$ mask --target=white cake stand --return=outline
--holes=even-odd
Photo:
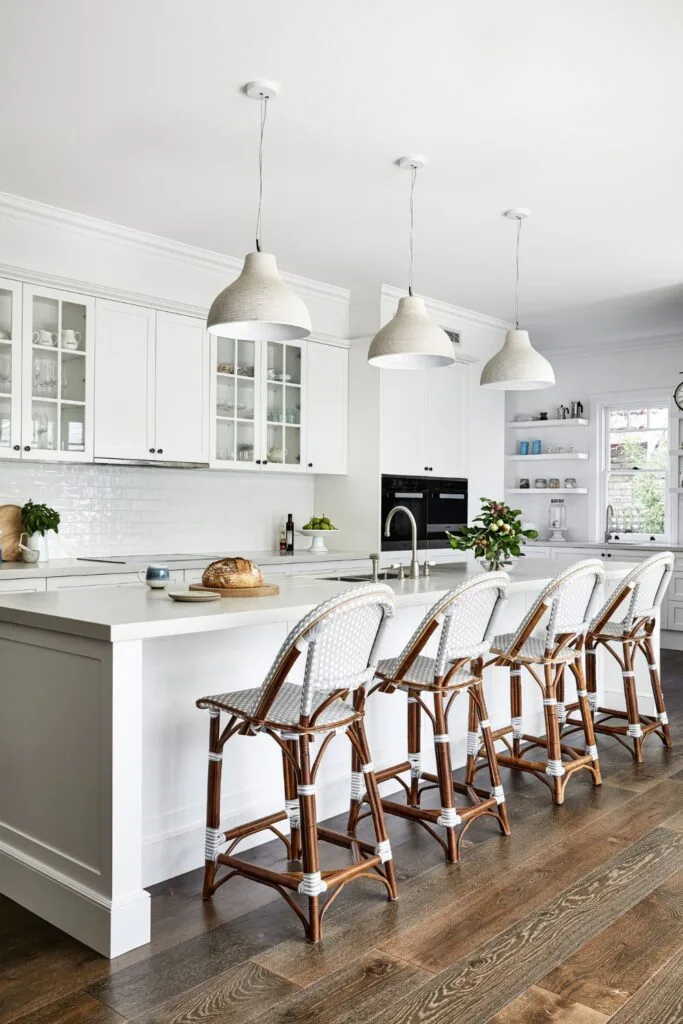
[[[305,529],[300,529],[297,531],[301,536],[310,538],[312,542],[309,552],[313,554],[327,554],[328,550],[324,543],[324,538],[339,531],[335,530]]]

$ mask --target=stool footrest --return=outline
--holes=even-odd
[[[378,783],[384,781],[411,770],[411,764],[408,760],[397,764],[380,769],[375,771],[375,777]]]
[[[287,820],[288,816],[286,811],[280,811],[229,829],[224,832],[226,841],[230,841],[238,838],[244,838],[252,834],[265,830],[277,822]]]
[[[355,845],[362,851],[369,854],[374,855],[375,846],[356,837],[347,833],[342,833],[320,826],[317,827],[318,838],[333,845],[346,848],[350,848]]]

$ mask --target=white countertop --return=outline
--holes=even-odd
[[[225,599],[196,605],[172,602],[164,591],[150,591],[142,584],[138,587],[77,588],[34,594],[0,595],[0,621],[111,642],[205,632],[278,622],[295,622],[317,604],[350,588],[356,584],[315,579],[310,576],[300,576],[280,581],[280,594],[274,597]],[[387,584],[394,593],[397,606],[430,605],[441,594],[463,582],[467,578],[481,573],[480,567],[473,564],[456,564],[447,571],[435,572],[432,576],[418,580],[391,581]],[[511,592],[536,592],[563,568],[562,560],[530,559],[516,564],[511,574]],[[632,564],[615,562],[603,567],[608,579],[617,579],[632,569]]]
[[[134,573],[144,569],[150,564],[163,564],[174,570],[194,569],[203,568],[216,558],[237,556],[247,558],[262,566],[289,564],[309,564],[313,566],[328,562],[362,560],[368,561],[368,552],[348,551],[329,551],[321,556],[304,550],[284,555],[269,551],[241,551],[223,554],[161,554],[117,556],[105,556],[97,560],[86,560],[70,558],[54,559],[45,562],[32,564],[4,561],[0,565],[0,581],[4,580],[83,575],[87,576],[107,574]]]

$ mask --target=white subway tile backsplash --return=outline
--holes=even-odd
[[[302,475],[226,472],[192,469],[185,470],[157,468],[0,462],[0,503],[22,504],[30,498],[55,507],[62,517],[59,536],[50,536],[50,557],[91,555],[171,553],[275,549],[280,527],[289,511],[300,526],[313,512],[314,478]]]

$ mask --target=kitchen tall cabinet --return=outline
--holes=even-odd
[[[95,459],[198,463],[209,463],[208,380],[209,343],[203,320],[133,305],[98,299],[96,305],[97,351],[95,377],[95,421],[94,454]]]
[[[468,397],[467,368],[456,362],[450,367],[418,371],[380,370],[380,390],[381,472],[390,475],[403,475],[455,477],[468,475],[465,445]]]

